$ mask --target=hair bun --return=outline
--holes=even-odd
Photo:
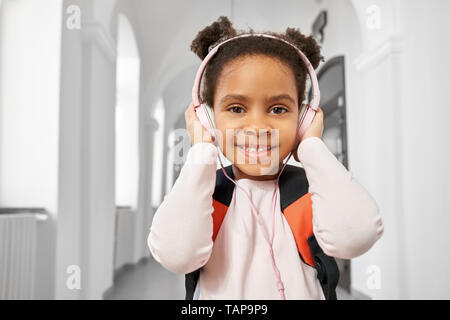
[[[217,21],[213,22],[211,25],[206,27],[198,33],[194,40],[192,41],[190,49],[202,60],[206,57],[212,47],[229,38],[236,36],[237,32],[233,27],[231,21],[225,16],[220,16]]]
[[[320,46],[317,43],[315,39],[311,35],[307,37],[298,30],[294,28],[287,28],[285,34],[286,39],[293,44],[303,52],[310,62],[315,70],[319,65],[320,61],[325,61],[323,57],[320,52],[321,50]]]

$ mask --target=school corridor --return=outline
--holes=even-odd
[[[378,204],[384,225],[384,235],[368,252],[353,259],[337,259],[340,275],[337,299],[450,299],[450,208],[447,198],[450,190],[449,106],[450,40],[448,36],[450,4],[448,0],[19,0],[0,0],[0,300],[57,299],[91,300],[98,299],[185,299],[184,275],[170,272],[155,261],[149,250],[147,239],[154,214],[177,179],[190,144],[186,129],[185,112],[192,99],[192,88],[200,60],[189,48],[198,31],[226,15],[237,29],[284,32],[289,26],[317,39],[324,59],[316,70],[324,115],[323,141],[336,157],[370,193]],[[292,157],[288,163],[299,165]]]

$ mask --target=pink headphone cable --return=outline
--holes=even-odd
[[[280,273],[275,263],[273,248],[273,244],[275,228],[275,216],[277,197],[277,191],[279,188],[279,179],[288,161],[292,154],[292,151],[291,151],[286,161],[283,165],[281,170],[277,177],[276,185],[273,196],[272,215],[272,236],[270,240],[264,229],[263,225],[261,221],[256,213],[257,211],[249,196],[248,192],[243,189],[238,183],[228,176],[223,166],[220,156],[218,157],[222,168],[222,170],[226,177],[231,181],[244,192],[248,199],[250,203],[252,208],[252,212],[261,228],[263,233],[263,235],[269,245],[272,265],[274,270],[277,281],[277,288],[280,293],[282,300],[286,300],[284,292],[284,287],[283,283],[281,279]],[[218,148],[217,141],[214,140],[214,143],[217,149]]]

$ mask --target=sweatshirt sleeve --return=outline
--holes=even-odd
[[[188,151],[186,161],[181,170],[179,175],[172,188],[154,214],[147,241],[151,253],[157,261],[170,271],[181,274],[186,274],[196,270],[206,264],[211,254],[213,245],[212,237],[213,233],[213,221],[212,217],[213,207],[212,197],[215,186],[217,162],[216,163],[217,151],[216,146],[210,143],[199,143],[192,146]]]
[[[368,251],[381,236],[384,229],[378,206],[367,190],[354,179],[352,175],[335,157],[319,137],[311,137],[302,141],[297,150],[298,157],[304,167],[309,184],[309,192],[311,196],[313,212],[313,230],[318,243],[326,255],[339,258],[348,259],[357,257]]]

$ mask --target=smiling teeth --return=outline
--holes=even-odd
[[[256,148],[245,148],[241,146],[239,146],[239,148],[243,149],[248,152],[253,153],[257,152]],[[259,148],[258,151],[259,152],[268,151],[266,150],[271,150],[271,147],[267,147],[263,148]]]

